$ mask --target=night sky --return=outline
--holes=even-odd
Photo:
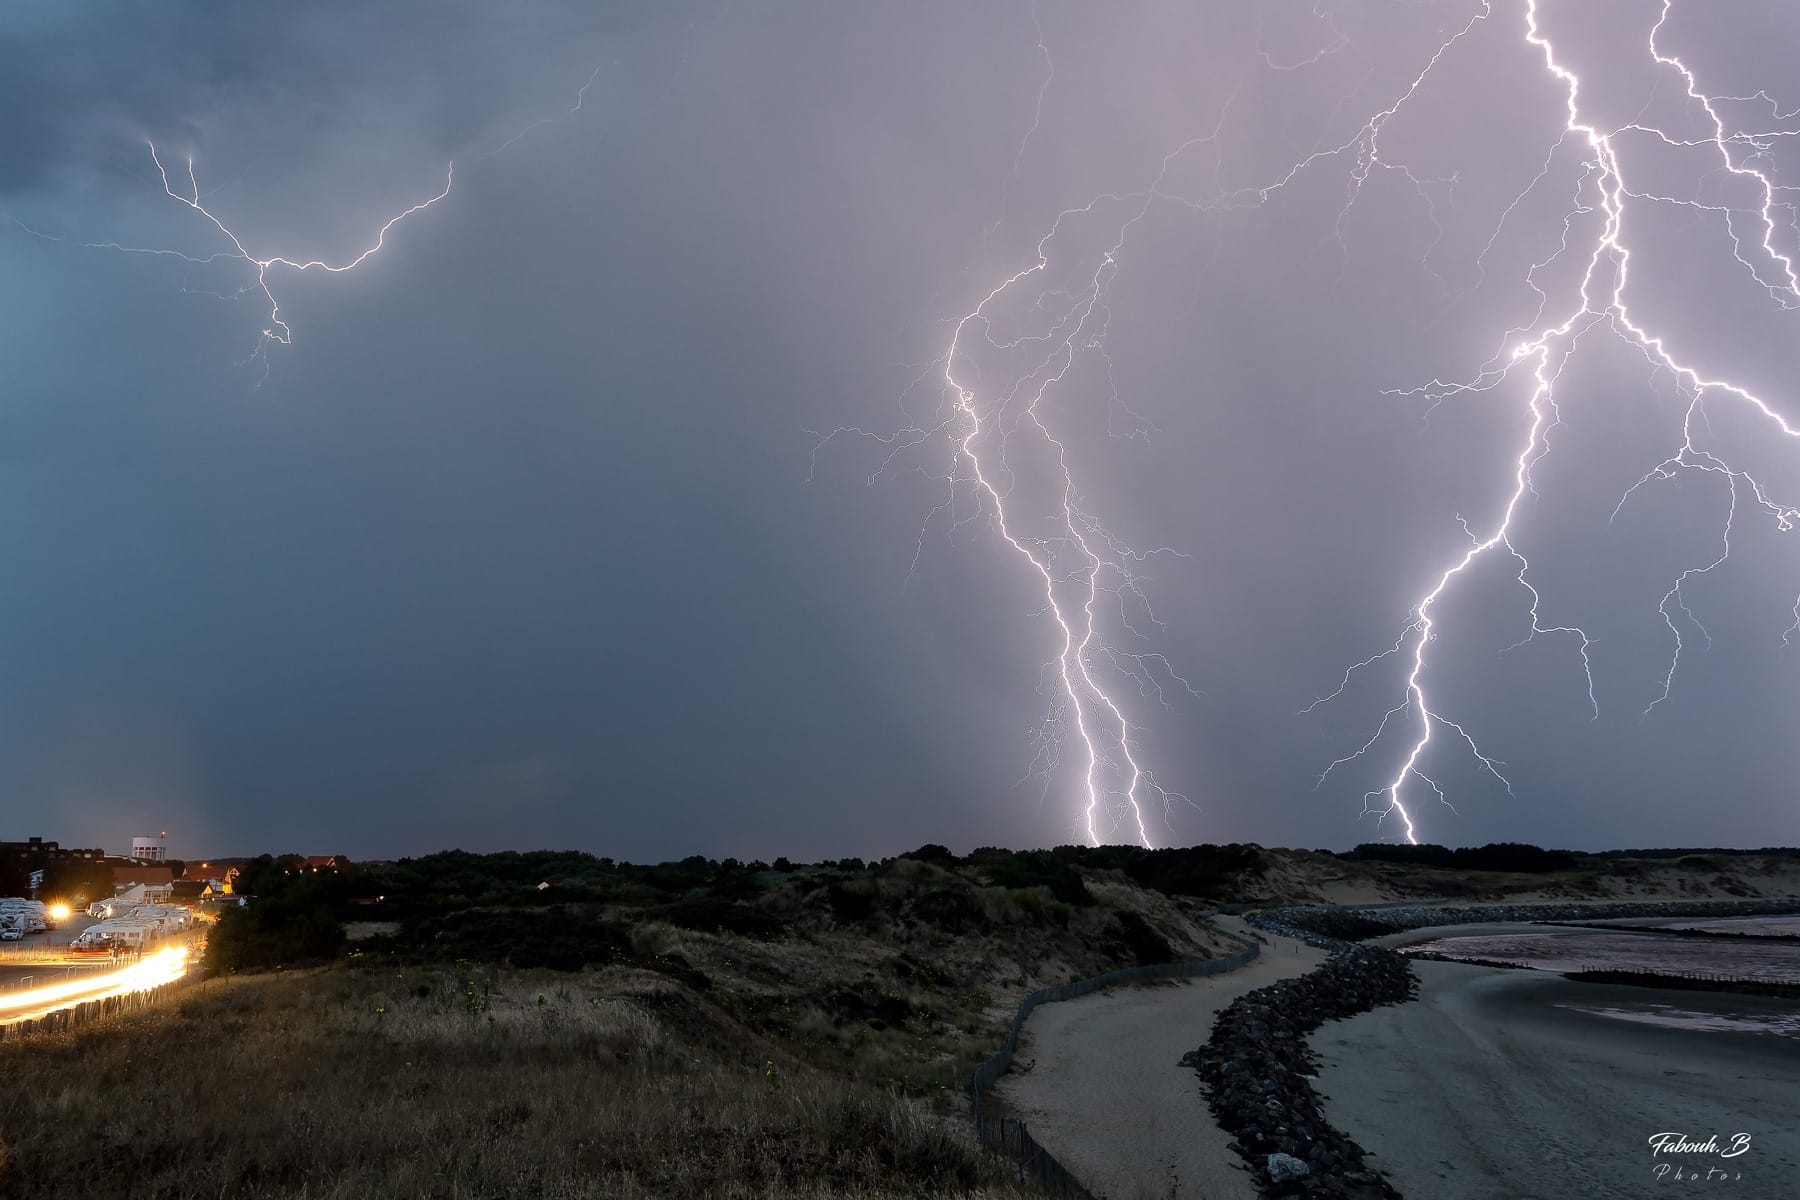
[[[1067,704],[1052,747],[1060,637],[1039,576],[1008,544],[965,455],[945,358],[960,321],[1007,279],[1045,262],[963,327],[956,360],[1015,534],[1044,547],[1063,611],[1083,586],[1061,506],[1120,571],[1102,569],[1089,671],[1129,719],[1133,758],[1177,799],[1139,791],[1150,840],[1336,847],[1404,834],[1371,814],[1420,725],[1416,702],[1359,758],[1316,780],[1405,702],[1410,641],[1312,712],[1352,665],[1396,644],[1441,573],[1499,519],[1530,421],[1531,363],[1435,402],[1429,382],[1467,380],[1567,309],[1602,223],[1602,180],[1581,140],[1516,0],[1118,4],[810,3],[156,5],[27,1],[0,17],[0,329],[0,810],[10,831],[115,849],[164,828],[176,857],[290,850],[385,858],[446,848],[574,847],[622,858],[879,856],[922,844],[1039,846],[1087,838],[1082,756]],[[1716,388],[1691,424],[1699,458],[1620,497],[1681,447],[1690,393],[1601,318],[1566,342],[1548,443],[1510,529],[1550,626],[1586,632],[1599,717],[1590,706],[1576,634],[1528,635],[1531,600],[1505,547],[1476,560],[1434,607],[1423,685],[1511,781],[1511,794],[1444,724],[1434,734],[1405,798],[1423,840],[1602,847],[1800,842],[1800,633],[1800,556],[1773,509],[1800,503],[1800,440]],[[1583,114],[1618,135],[1633,315],[1704,376],[1743,386],[1800,429],[1800,291],[1792,290],[1800,16],[1781,0],[1675,0],[1656,38],[1720,104],[1740,172],[1722,169],[1705,113],[1648,47],[1657,0],[1541,0],[1540,27],[1582,83]],[[292,344],[273,343],[255,271],[206,218],[165,194],[146,141],[255,256],[353,259],[389,217],[455,184],[350,273],[268,271]],[[1115,757],[1103,766],[1097,837],[1137,840]],[[1774,183],[1772,233],[1750,168]]]

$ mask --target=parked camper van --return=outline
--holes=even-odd
[[[141,950],[157,936],[157,930],[147,922],[141,922],[128,918],[116,918],[102,921],[82,932],[70,945],[71,952],[77,954],[110,953]]]
[[[26,933],[36,933],[45,931],[48,926],[47,913],[47,906],[41,902],[17,897],[0,899],[0,916],[13,915],[22,920]]]

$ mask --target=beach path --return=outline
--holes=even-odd
[[[1181,1057],[1207,1041],[1217,1012],[1236,997],[1277,980],[1305,973],[1324,959],[1322,952],[1292,940],[1264,934],[1267,940],[1260,957],[1239,970],[1182,981],[1117,989],[1038,1007],[1028,1019],[1014,1067],[996,1087],[1010,1115],[1023,1119],[1034,1137],[1101,1200],[1128,1200],[1206,1197],[1210,1200],[1252,1200],[1258,1195],[1226,1135],[1212,1120],[1195,1070],[1178,1065]],[[1238,918],[1219,918],[1218,926],[1243,937],[1251,932]],[[1022,1073],[1018,1065],[1036,1064]]]

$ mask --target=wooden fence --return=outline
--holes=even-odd
[[[14,1021],[0,1026],[0,1041],[9,1041],[41,1034],[65,1032],[95,1020],[125,1012],[131,1012],[158,1003],[184,980],[178,979],[143,991],[99,998],[82,1002],[49,1012],[39,1018]]]
[[[977,1139],[985,1150],[1005,1159],[1021,1184],[1032,1183],[1047,1195],[1062,1200],[1089,1200],[1090,1195],[1058,1161],[1031,1138],[1024,1122],[992,1116],[976,1118]]]

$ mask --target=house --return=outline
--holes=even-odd
[[[209,888],[211,895],[228,895],[233,893],[235,882],[241,872],[238,866],[224,865],[214,866],[206,862],[195,863],[189,862],[185,864],[184,879]]]
[[[117,895],[131,888],[145,886],[166,888],[174,882],[173,868],[166,865],[156,866],[133,865],[129,866],[113,866],[113,893]]]
[[[124,905],[139,904],[160,904],[169,902],[175,884],[171,881],[159,884],[141,883],[127,887],[114,896],[114,902]]]
[[[170,902],[189,906],[194,905],[205,896],[210,889],[210,883],[186,879],[176,881],[170,885]]]
[[[322,870],[338,870],[338,861],[336,855],[310,855],[305,858],[301,865],[303,870],[309,870],[315,872]]]

